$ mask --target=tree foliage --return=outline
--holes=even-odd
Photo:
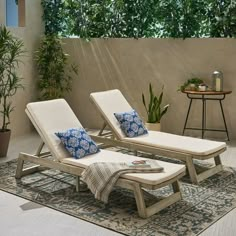
[[[197,37],[234,37],[236,34],[236,0],[42,0],[46,33],[55,33],[67,36],[74,35],[82,38],[103,37],[132,37],[136,38],[147,37],[172,37],[176,38]]]
[[[64,18],[66,14],[64,11],[65,7],[64,1],[62,0],[42,0],[41,3],[41,4],[43,8],[43,18],[45,25],[45,30],[46,34],[54,34],[61,33],[64,31],[65,27],[65,22],[66,22]]]
[[[39,49],[35,52],[35,56],[39,77],[39,82],[38,86],[40,91],[40,100],[47,100],[52,99],[61,98],[68,92],[72,90],[72,75],[75,74],[77,75],[77,66],[68,63],[68,54],[64,53],[62,46],[62,42],[58,36],[51,34],[53,35],[46,35],[42,40]]]

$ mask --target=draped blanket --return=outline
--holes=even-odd
[[[148,160],[148,164],[151,166],[139,166],[138,168],[127,163],[120,163],[104,162],[100,162],[94,163],[90,165],[83,171],[82,176],[82,180],[86,183],[88,187],[95,196],[95,198],[104,202],[107,203],[110,192],[120,176],[124,174],[131,173],[148,173],[155,172],[157,173],[162,171],[164,169],[154,160]]]

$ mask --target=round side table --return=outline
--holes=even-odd
[[[190,101],[188,109],[182,134],[184,135],[186,129],[187,130],[200,130],[202,133],[202,138],[204,138],[204,135],[205,131],[209,131],[226,132],[227,136],[228,141],[229,140],[229,136],[226,122],[222,103],[222,100],[224,100],[226,95],[232,93],[232,91],[223,91],[219,92],[213,91],[195,91],[185,90],[181,92],[185,94],[186,94]],[[210,129],[206,127],[206,114],[207,101],[209,101],[210,100],[214,100],[219,101],[220,106],[224,124],[225,129]],[[187,124],[193,100],[201,100],[202,102],[202,124],[201,128],[187,127]]]

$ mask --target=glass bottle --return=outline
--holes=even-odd
[[[223,73],[220,71],[214,71],[212,75],[212,90],[215,91],[223,91]]]

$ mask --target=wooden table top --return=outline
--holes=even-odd
[[[183,93],[195,95],[223,95],[230,94],[233,92],[231,91],[218,91],[220,92],[216,91],[209,91],[211,90],[205,91],[195,91],[189,90],[185,90],[181,92]]]

